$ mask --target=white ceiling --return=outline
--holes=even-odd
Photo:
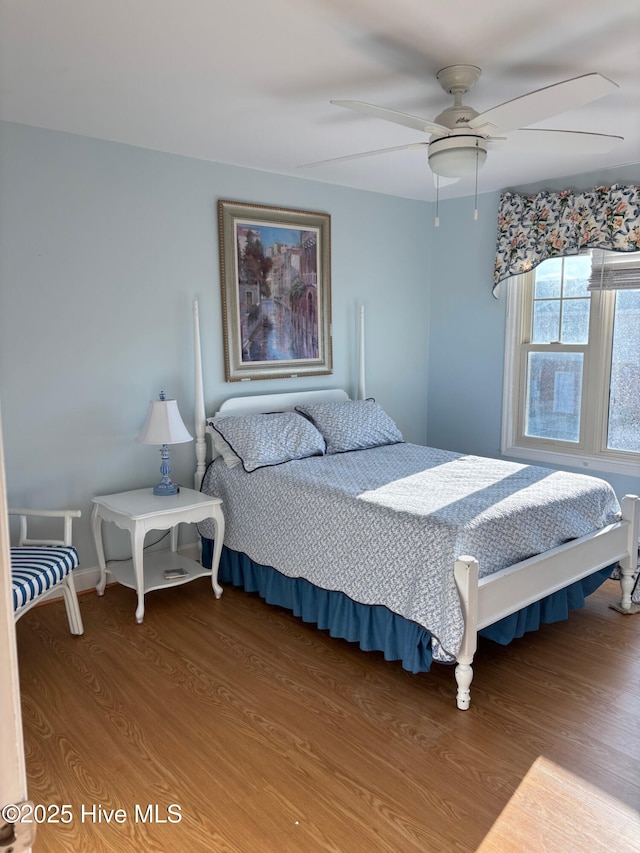
[[[416,199],[434,200],[435,188],[424,150],[409,150],[309,169],[298,167],[312,161],[423,140],[421,132],[331,106],[330,99],[358,99],[432,119],[453,101],[434,80],[438,69],[455,63],[476,64],[483,72],[477,86],[463,99],[479,112],[537,88],[595,70],[619,83],[619,91],[583,108],[573,110],[537,126],[623,135],[626,141],[612,153],[592,156],[511,155],[508,149],[491,153],[478,179],[480,193],[640,161],[640,3],[636,0],[309,0],[0,0],[0,119],[111,140],[132,145]],[[441,198],[472,194],[473,178],[441,190]]]

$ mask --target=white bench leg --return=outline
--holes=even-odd
[[[62,583],[62,590],[71,633],[75,635],[82,635],[84,631],[83,623],[81,615],[74,580],[71,572]]]

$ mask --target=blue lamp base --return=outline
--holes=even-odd
[[[179,486],[170,481],[167,483],[161,482],[153,488],[153,494],[160,496],[165,496],[178,494],[180,490]]]
[[[159,496],[167,496],[179,494],[180,489],[178,485],[173,483],[169,476],[171,469],[169,461],[169,447],[165,443],[160,449],[162,460],[160,471],[162,478],[161,482],[153,488],[153,494]]]

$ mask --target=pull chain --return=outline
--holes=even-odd
[[[477,198],[478,194],[478,182],[479,160],[479,152],[478,143],[476,140],[476,153],[475,176],[475,184],[474,207],[474,220],[478,220]]]

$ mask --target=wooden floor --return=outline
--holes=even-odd
[[[35,803],[67,805],[62,822],[40,824],[35,852],[162,851],[269,853],[329,851],[336,853],[390,853],[476,851],[536,760],[542,757],[634,810],[640,806],[640,616],[622,616],[607,607],[618,597],[618,585],[610,581],[566,622],[547,627],[506,647],[483,643],[477,656],[470,711],[456,710],[453,669],[435,665],[431,673],[414,677],[376,654],[332,638],[256,597],[228,587],[218,602],[205,580],[147,595],[144,625],[134,624],[135,593],[112,585],[101,600],[92,592],[80,597],[85,633],[80,639],[69,636],[62,602],[44,605],[23,616],[17,627],[30,796]],[[597,837],[577,827],[568,853],[603,850]],[[563,803],[559,800],[552,820],[563,820]]]

